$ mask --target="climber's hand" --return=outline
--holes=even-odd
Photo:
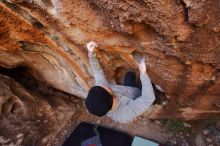
[[[91,53],[93,53],[98,46],[94,41],[92,41],[88,43],[87,46],[87,50]]]
[[[142,58],[142,59],[138,65],[140,73],[142,74],[146,74],[146,69],[145,58]]]

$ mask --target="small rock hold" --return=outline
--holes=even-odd
[[[0,144],[2,144],[7,143],[11,141],[10,139],[7,139],[2,136],[0,136]]]
[[[177,141],[173,139],[174,140],[171,140],[172,145],[173,144],[177,144]]]
[[[168,104],[168,101],[162,101],[162,105],[164,105]]]
[[[170,96],[168,95],[166,95],[166,98],[170,99]]]
[[[216,79],[216,77],[214,76],[210,79],[213,81],[217,80]]]
[[[204,130],[203,133],[205,135],[207,135],[209,132],[209,130]]]
[[[213,28],[213,31],[216,32],[220,32],[220,22],[218,25]]]
[[[48,141],[47,137],[44,137],[41,141],[43,142],[41,143],[46,143]]]
[[[205,142],[202,136],[203,135],[198,135],[195,140],[196,146],[205,146]]]
[[[155,122],[158,126],[161,122],[159,120],[156,120]]]
[[[162,87],[156,84],[155,83],[155,87],[160,91],[163,92],[165,91],[161,88]]]
[[[96,124],[100,124],[101,122],[102,121],[98,120],[97,119]]]
[[[207,138],[206,141],[210,143],[214,140],[210,138]]]
[[[188,128],[192,127],[191,126],[191,125],[185,122],[184,121],[183,125]]]
[[[192,62],[188,60],[185,62],[185,64],[190,65]]]
[[[22,133],[18,133],[20,134],[16,135],[16,139],[17,137],[18,139],[24,136],[23,135]]]

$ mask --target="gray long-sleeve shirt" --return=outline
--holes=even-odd
[[[95,53],[89,53],[89,59],[92,71],[96,82],[96,86],[100,86],[104,85],[111,88],[113,92],[117,101],[115,108],[108,112],[107,115],[109,117],[113,120],[123,123],[127,123],[131,122],[137,117],[146,111],[152,104],[155,99],[153,88],[148,75],[146,74],[140,74],[140,78],[142,85],[142,91],[139,89],[134,87],[118,85],[110,84],[106,79],[104,73]]]

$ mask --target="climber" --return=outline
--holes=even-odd
[[[90,89],[85,102],[87,108],[90,113],[95,115],[99,117],[106,115],[117,122],[126,123],[132,122],[135,118],[143,113],[151,106],[155,99],[155,97],[152,85],[148,75],[146,71],[145,59],[144,58],[138,63],[140,74],[140,78],[142,85],[142,91],[136,87],[135,81],[136,75],[132,72],[128,72],[125,76],[123,85],[115,85],[108,83],[105,77],[104,73],[98,60],[96,57],[96,52],[98,47],[95,42],[91,41],[87,45],[89,60],[94,77],[96,82],[95,86]]]

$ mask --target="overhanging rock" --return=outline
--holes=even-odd
[[[167,104],[153,107],[149,115],[150,118],[172,118],[191,119],[206,118],[220,113],[220,81],[219,77],[220,61],[220,3],[218,0],[210,1],[193,1],[189,0],[177,1],[139,1],[133,0],[129,1],[115,0],[117,1],[97,0],[65,0],[61,1],[55,0],[7,0],[9,1],[1,0],[0,5],[0,66],[7,68],[12,68],[20,66],[24,66],[29,68],[33,77],[38,80],[46,83],[50,86],[85,99],[88,89],[92,86],[94,82],[88,60],[85,44],[91,40],[95,41],[99,44],[100,48],[98,55],[103,67],[109,81],[115,83],[120,83],[124,73],[128,70],[137,70],[134,54],[143,54],[147,59],[147,69],[152,82],[160,86],[165,93],[168,100]]]

